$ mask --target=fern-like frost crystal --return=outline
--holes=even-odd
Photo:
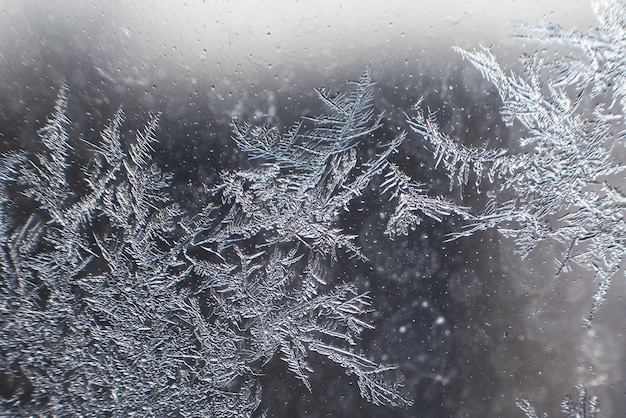
[[[418,107],[408,122],[413,131],[421,135],[434,154],[437,164],[442,164],[449,176],[451,188],[456,185],[461,190],[473,179],[477,188],[485,177],[495,185],[483,214],[471,217],[464,230],[453,235],[457,237],[467,236],[477,231],[495,227],[505,236],[513,239],[521,256],[525,257],[540,243],[549,239],[561,244],[564,252],[555,269],[556,274],[568,269],[573,262],[593,272],[599,285],[587,321],[591,323],[602,303],[612,280],[626,254],[624,212],[626,199],[615,182],[623,175],[623,165],[614,158],[613,149],[624,140],[621,127],[624,117],[609,111],[624,101],[623,65],[625,40],[623,14],[624,7],[619,1],[594,1],[594,7],[603,26],[585,33],[567,32],[555,26],[522,26],[531,32],[529,37],[543,41],[558,40],[583,50],[585,58],[546,63],[541,55],[524,56],[522,60],[525,70],[524,76],[504,72],[489,49],[474,51],[456,50],[476,67],[495,87],[502,102],[501,113],[506,124],[520,130],[519,145],[512,150],[468,147],[458,143],[441,132],[433,116]],[[559,68],[556,82],[545,78],[545,71]],[[613,95],[606,103],[595,103],[589,99],[601,95]],[[572,95],[571,86],[576,88],[576,94]]]
[[[578,398],[576,402],[568,394],[561,402],[561,411],[566,418],[600,418],[600,409],[599,402],[596,396],[589,396],[586,389],[582,386],[578,386]],[[546,413],[539,415],[536,411],[532,402],[526,398],[521,400],[517,400],[516,404],[520,410],[524,412],[527,418],[549,418]]]
[[[352,200],[361,194],[375,176],[384,176],[383,192],[398,206],[386,229],[391,236],[404,233],[426,216],[439,219],[452,213],[463,214],[464,210],[446,201],[428,196],[423,186],[412,181],[389,160],[406,137],[402,134],[386,144],[369,160],[361,161],[355,150],[381,127],[381,116],[374,109],[372,78],[367,70],[349,93],[334,95],[324,90],[317,92],[330,114],[304,119],[283,135],[278,128],[233,123],[233,138],[241,150],[258,162],[254,168],[222,173],[220,185],[207,185],[212,201],[196,214],[189,214],[169,197],[172,176],[162,173],[152,159],[159,115],[152,116],[132,139],[124,139],[124,113],[118,111],[96,139],[84,140],[92,154],[79,179],[67,180],[68,164],[75,158],[67,130],[67,87],[61,88],[53,114],[39,133],[43,150],[34,160],[21,153],[9,153],[0,158],[0,266],[2,270],[0,348],[0,365],[10,396],[3,400],[3,408],[16,414],[79,415],[90,414],[168,416],[250,416],[258,411],[262,394],[259,378],[267,364],[276,357],[311,391],[312,355],[324,356],[353,376],[363,398],[377,405],[410,406],[399,383],[388,380],[394,367],[375,363],[357,348],[361,332],[372,328],[365,317],[371,309],[369,295],[357,292],[355,285],[328,277],[326,266],[338,259],[339,250],[363,259],[354,236],[344,233],[337,222]]]

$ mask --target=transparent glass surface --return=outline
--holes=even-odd
[[[563,416],[561,401],[568,393],[576,405],[580,386],[600,400],[600,417],[619,417],[626,408],[626,350],[624,256],[624,163],[623,113],[626,93],[624,4],[617,0],[449,1],[80,1],[6,0],[0,3],[0,152],[6,156],[23,150],[25,159],[2,162],[2,292],[0,296],[0,417],[55,414],[179,416],[202,414],[283,417],[524,417],[517,401],[531,400],[538,415]],[[170,177],[167,201],[132,185],[137,173],[148,172],[132,152],[153,114],[160,118],[143,156]],[[491,156],[477,172],[471,158],[447,159],[415,124],[421,114],[454,144],[520,159],[500,165]],[[103,136],[120,108],[124,113],[117,139],[125,155],[98,193],[92,193],[88,174],[103,157]],[[581,152],[598,128],[603,136],[592,149],[606,149],[608,157],[586,156],[608,171],[596,176],[548,158]],[[66,106],[64,178],[54,176],[54,137],[39,129],[52,122],[59,102]],[[362,297],[351,305],[339,297],[312,309],[313,301],[348,284]],[[390,233],[389,222],[406,196],[409,213],[422,219]],[[586,326],[604,271],[613,268],[611,285],[590,326]],[[545,209],[551,188],[580,192],[581,199]],[[491,53],[503,71],[500,80],[464,52]],[[527,225],[523,213],[541,224],[528,239],[533,248],[524,255],[518,238]],[[156,214],[167,202],[180,208],[168,231]],[[571,135],[585,144],[550,141],[572,127],[585,126]],[[393,393],[358,387],[374,375]],[[524,73],[525,56],[544,59],[531,75]],[[526,121],[525,115],[540,111],[563,119]],[[55,204],[41,203],[54,192],[66,215],[54,215]],[[74,204],[92,195],[94,210],[81,212]],[[302,120],[293,141],[277,145]],[[153,247],[138,237],[152,227]],[[360,89],[372,102],[354,104]],[[411,181],[400,188],[394,169]],[[48,179],[37,186],[24,173]],[[415,191],[433,201],[409,200]],[[125,223],[113,218],[130,207]],[[523,140],[545,134],[546,143]],[[512,116],[506,103],[519,101]],[[536,30],[542,22],[561,25]],[[396,365],[378,376],[381,365]],[[271,272],[272,255],[281,258]],[[308,279],[313,293],[303,296]],[[20,237],[33,235],[30,247]],[[402,144],[390,145],[405,132]]]

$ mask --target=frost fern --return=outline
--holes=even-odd
[[[626,199],[616,182],[623,169],[622,164],[613,157],[615,145],[623,143],[622,115],[608,112],[614,104],[623,101],[624,94],[622,65],[624,45],[623,5],[615,1],[595,1],[594,6],[602,26],[587,33],[566,32],[553,26],[524,26],[534,31],[533,39],[548,41],[555,38],[583,48],[586,57],[548,65],[539,54],[523,56],[524,76],[505,72],[488,49],[473,51],[455,50],[469,60],[496,89],[502,102],[501,114],[507,125],[519,129],[520,140],[513,150],[468,147],[458,143],[441,132],[432,114],[417,107],[408,122],[412,129],[423,137],[427,147],[433,151],[437,164],[442,164],[448,173],[451,188],[456,184],[460,190],[474,177],[477,188],[485,176],[494,186],[485,210],[467,223],[465,230],[454,234],[454,238],[470,235],[477,231],[495,227],[505,236],[513,239],[521,256],[525,257],[543,241],[552,240],[561,244],[564,252],[555,269],[556,274],[566,270],[574,263],[592,271],[599,284],[586,322],[591,323],[602,303],[612,280],[626,254],[626,225],[624,218]],[[608,89],[612,85],[610,103],[593,104],[586,96],[588,90],[593,98]],[[550,77],[556,65],[560,70],[554,82]]]
[[[114,415],[249,416],[258,412],[261,399],[260,376],[268,362],[278,357],[310,391],[311,355],[324,356],[355,378],[363,398],[377,405],[407,406],[412,403],[402,392],[400,383],[388,380],[394,367],[375,363],[357,348],[360,334],[371,327],[364,316],[371,310],[369,296],[358,292],[356,286],[327,276],[326,265],[337,260],[339,250],[363,259],[354,237],[344,232],[337,223],[350,204],[379,175],[384,176],[382,192],[397,205],[386,231],[393,236],[406,232],[426,216],[439,219],[452,213],[465,215],[464,210],[444,200],[428,196],[425,187],[414,182],[389,160],[406,137],[403,133],[382,146],[372,158],[362,161],[356,149],[382,125],[373,103],[373,83],[368,69],[349,93],[334,95],[324,90],[317,91],[329,114],[303,119],[284,135],[275,127],[233,123],[233,140],[256,163],[254,168],[221,173],[221,184],[206,186],[209,203],[197,214],[188,213],[169,196],[172,178],[159,170],[152,157],[159,117],[154,115],[133,138],[125,138],[123,111],[117,111],[98,138],[86,141],[92,155],[78,178],[68,179],[69,163],[77,159],[67,129],[67,86],[60,89],[53,115],[39,132],[43,150],[33,158],[19,153],[5,154],[0,161],[0,267],[2,274],[0,302],[0,367],[5,396],[2,407],[15,415]]]

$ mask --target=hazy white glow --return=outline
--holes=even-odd
[[[208,0],[130,1],[84,1],[62,0],[41,2],[33,0],[7,0],[0,4],[0,33],[4,41],[0,49],[11,48],[14,40],[26,55],[41,47],[37,41],[49,31],[66,31],[69,36],[101,39],[104,49],[108,39],[119,39],[126,45],[127,51],[113,51],[123,64],[127,55],[136,63],[155,63],[184,70],[213,72],[254,69],[264,71],[278,64],[299,63],[315,71],[329,66],[356,65],[361,66],[364,60],[379,64],[389,61],[414,61],[425,53],[433,56],[438,49],[448,53],[451,45],[474,47],[480,44],[497,44],[511,32],[511,22],[515,20],[553,20],[569,26],[588,26],[593,20],[588,0],[469,0],[335,1],[331,0],[285,1]],[[1,68],[12,64],[5,61],[0,64]]]

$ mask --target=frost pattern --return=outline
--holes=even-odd
[[[626,46],[624,42],[626,35],[626,7],[621,0],[591,0],[592,7],[600,25],[587,31],[570,31],[554,23],[542,24],[520,24],[518,28],[520,32],[518,36],[544,43],[551,42],[558,42],[566,46],[582,50],[584,58],[568,56],[557,60],[549,65],[559,74],[556,78],[558,86],[576,85],[579,89],[587,89],[592,97],[607,94],[611,95],[613,99],[612,104],[619,103],[623,112],[626,111]]]
[[[586,389],[580,385],[578,388],[578,398],[576,403],[569,394],[561,402],[561,411],[566,418],[598,418],[600,415],[600,408],[598,399],[594,396],[589,396]],[[527,418],[548,418],[547,414],[538,415],[531,401],[527,399],[517,400],[516,405],[526,414]]]
[[[124,138],[122,110],[116,113],[92,147],[93,157],[78,180],[66,177],[75,159],[67,128],[67,87],[61,87],[53,114],[38,133],[44,150],[33,157],[15,151],[0,157],[0,372],[9,395],[2,406],[15,415],[112,415],[249,416],[259,413],[262,391],[259,378],[267,364],[278,356],[309,391],[312,352],[337,364],[356,380],[363,398],[377,405],[410,406],[399,382],[387,379],[394,366],[375,363],[357,348],[360,334],[371,327],[364,316],[371,310],[369,296],[358,292],[355,285],[327,277],[326,262],[336,262],[341,252],[364,259],[354,237],[341,230],[337,221],[377,175],[383,177],[379,192],[396,204],[385,231],[391,237],[406,234],[426,217],[439,220],[452,214],[467,220],[466,228],[451,237],[458,238],[492,227],[514,240],[523,258],[547,238],[563,244],[563,256],[556,268],[557,275],[575,263],[594,271],[600,285],[587,321],[592,321],[626,252],[624,219],[625,195],[612,183],[623,167],[612,158],[615,145],[623,142],[620,126],[626,105],[624,4],[614,0],[595,0],[593,4],[601,26],[586,32],[567,31],[555,25],[521,25],[522,36],[542,42],[557,41],[582,50],[584,57],[545,62],[541,55],[523,56],[524,76],[504,73],[489,50],[457,51],[481,71],[500,93],[504,121],[524,133],[513,151],[462,146],[439,130],[434,114],[417,106],[407,122],[413,131],[421,135],[461,194],[472,178],[478,190],[485,176],[493,186],[486,209],[478,215],[428,192],[427,187],[406,175],[392,158],[406,138],[403,133],[380,146],[377,154],[364,161],[356,150],[380,128],[383,117],[374,110],[372,79],[368,69],[346,94],[317,91],[330,114],[304,118],[284,134],[279,127],[233,122],[233,140],[253,161],[253,168],[222,173],[219,185],[205,185],[212,202],[196,214],[187,213],[168,196],[171,179],[151,161],[159,116],[151,115],[144,129],[129,140]],[[599,412],[597,400],[580,389],[578,404],[566,397],[561,406],[566,416],[595,417]],[[538,416],[529,400],[517,402],[529,418]]]
[[[316,353],[339,365],[356,380],[362,397],[377,405],[410,406],[399,381],[388,380],[395,367],[374,362],[357,348],[360,333],[371,328],[364,316],[371,310],[369,296],[358,292],[355,285],[327,277],[326,264],[338,260],[338,250],[363,259],[354,237],[340,230],[337,220],[377,175],[383,178],[382,192],[397,204],[386,230],[392,236],[405,233],[425,216],[438,219],[453,213],[465,216],[465,210],[440,198],[432,197],[389,160],[406,137],[403,133],[380,147],[379,153],[362,162],[356,148],[381,126],[381,116],[374,111],[372,79],[368,69],[349,93],[334,95],[322,89],[317,93],[331,114],[304,119],[284,135],[275,127],[233,123],[233,139],[256,162],[254,168],[222,173],[220,185],[206,185],[208,203],[198,214],[189,214],[169,196],[171,176],[160,171],[152,157],[159,116],[154,114],[134,138],[125,138],[123,112],[118,110],[96,141],[87,142],[92,154],[79,179],[67,177],[75,157],[67,128],[67,86],[60,90],[53,113],[39,134],[44,149],[33,158],[13,152],[0,159],[0,265],[3,280],[0,289],[0,370],[9,394],[2,406],[16,415],[112,415],[249,416],[260,413],[261,393],[259,378],[265,365],[278,356],[309,390],[310,356]]]
[[[556,274],[568,270],[573,262],[593,271],[599,284],[586,322],[590,324],[604,300],[612,279],[626,253],[624,210],[626,206],[626,197],[614,183],[624,167],[612,156],[616,145],[624,142],[621,111],[614,115],[608,110],[617,102],[624,101],[623,65],[616,63],[617,57],[623,62],[624,52],[614,52],[624,46],[623,4],[613,1],[595,1],[594,5],[603,26],[584,34],[563,31],[548,25],[540,28],[551,28],[550,36],[533,26],[538,40],[548,41],[558,33],[560,39],[578,47],[584,38],[592,44],[583,43],[589,65],[582,60],[557,61],[560,71],[556,81],[545,79],[545,71],[552,67],[538,54],[521,58],[525,71],[523,76],[505,73],[489,50],[468,51],[455,49],[468,60],[496,87],[502,101],[502,116],[506,124],[520,129],[521,137],[515,150],[475,148],[459,144],[440,131],[433,114],[418,107],[408,121],[412,129],[423,137],[426,144],[434,153],[437,165],[442,164],[449,176],[451,189],[456,184],[460,190],[474,177],[477,189],[485,176],[495,186],[489,193],[489,202],[483,213],[470,220],[463,231],[453,234],[454,238],[470,235],[477,231],[495,227],[505,236],[513,239],[521,256],[525,257],[540,243],[548,239],[558,242],[564,248],[562,259],[557,261]],[[612,86],[612,102],[595,104],[585,95],[590,90],[592,97],[600,94],[606,86]],[[597,75],[592,77],[582,73],[583,67]],[[576,88],[576,94],[572,95],[571,84]],[[612,45],[605,49],[602,42]]]

